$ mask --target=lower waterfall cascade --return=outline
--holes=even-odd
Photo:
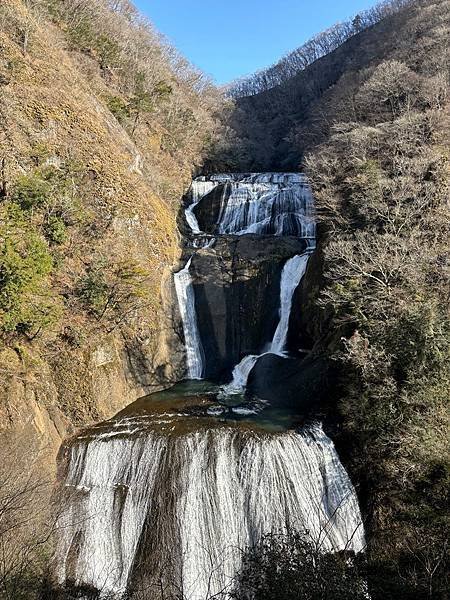
[[[152,568],[149,577],[170,579],[182,571],[183,597],[200,600],[213,596],[223,589],[231,590],[242,556],[241,550],[256,542],[264,533],[285,531],[289,528],[307,530],[314,540],[320,540],[324,551],[352,548],[356,553],[364,547],[364,537],[355,493],[332,444],[317,424],[299,433],[288,432],[282,435],[268,435],[253,431],[235,431],[229,428],[200,431],[179,436],[163,435],[153,432],[142,432],[133,436],[80,440],[69,449],[65,509],[61,517],[62,533],[58,549],[59,562],[58,577],[61,584],[72,577],[78,583],[98,589],[107,597],[114,593],[118,599],[125,593],[135,567],[139,546],[147,547]],[[72,558],[74,543],[78,543],[76,560]]]
[[[300,418],[268,403],[246,395],[248,377],[261,356],[275,354],[284,365],[291,359],[288,336],[294,293],[307,272],[308,260],[315,247],[314,205],[305,176],[297,173],[230,173],[196,178],[185,199],[184,220],[188,228],[183,251],[183,267],[174,273],[174,287],[184,339],[187,380],[165,390],[137,400],[113,418],[85,430],[63,444],[59,458],[60,471],[58,533],[54,572],[58,587],[77,590],[78,597],[120,600],[141,589],[148,600],[160,598],[160,589],[186,600],[230,599],[246,551],[268,534],[297,531],[311,539],[324,552],[363,551],[366,543],[356,492],[332,443],[317,420]],[[269,299],[276,308],[266,330],[244,337],[231,315],[222,329],[213,329],[216,308],[209,299],[240,298],[255,292],[270,279],[274,297]],[[216,331],[218,347],[227,349],[231,338],[240,350],[232,368],[226,363],[216,381],[208,381],[206,375],[213,356],[203,332]],[[222,273],[227,259],[242,279],[235,277],[234,271],[222,282],[212,281],[213,295],[205,295],[204,273],[211,277],[209,264],[219,265],[212,273]],[[235,249],[243,241],[246,254],[258,243],[260,271],[243,269]],[[267,245],[284,247],[274,258],[264,250]],[[249,329],[258,321],[247,318]],[[236,305],[224,303],[222,312]],[[254,303],[255,313],[265,308]]]

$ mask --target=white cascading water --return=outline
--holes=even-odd
[[[69,469],[65,481],[65,499],[62,513],[59,518],[58,527],[62,532],[59,537],[57,552],[57,579],[62,584],[70,580],[76,585],[93,587],[106,596],[113,591],[119,597],[125,592],[128,579],[142,531],[143,523],[152,503],[152,496],[150,492],[155,485],[162,453],[165,449],[165,438],[149,438],[96,440],[89,442],[79,442],[70,449]],[[81,540],[75,563],[71,564],[71,549],[78,536]],[[118,500],[123,491],[123,504]]]
[[[161,589],[185,600],[229,599],[245,550],[266,534],[298,530],[311,538],[324,551],[352,550],[359,553],[365,547],[364,533],[356,494],[333,445],[318,423],[296,431],[270,432],[253,420],[223,422],[223,417],[212,417],[218,405],[209,400],[202,417],[165,404],[157,410],[149,397],[147,413],[115,418],[77,436],[61,452],[61,507],[56,555],[56,577],[61,586],[69,584],[82,589],[98,590],[100,598],[121,600],[141,579],[146,587],[139,597],[154,600],[161,598]],[[268,173],[264,174],[223,174],[195,180],[191,194],[192,203],[185,214],[194,234],[202,234],[192,209],[214,186],[227,183],[232,194],[224,193],[218,233],[267,233],[305,237],[308,245],[306,252],[285,262],[280,282],[280,319],[269,350],[283,356],[287,335],[293,294],[305,271],[308,257],[316,242],[311,194],[302,174]],[[173,276],[183,325],[189,379],[201,379],[204,368],[203,351],[198,329],[193,285],[190,270],[192,256],[184,268]],[[243,392],[250,372],[259,356],[249,355],[236,366],[227,393]]]
[[[250,373],[257,361],[263,354],[258,355],[246,355],[234,368],[232,374],[232,381],[222,387],[221,396],[225,397],[229,395],[234,395],[243,394],[247,385],[248,378]]]
[[[237,235],[270,233],[280,236],[293,234],[307,240],[308,250],[304,255],[298,255],[287,261],[283,269],[280,288],[280,320],[268,352],[282,354],[286,343],[292,297],[306,269],[309,252],[315,247],[315,230],[314,207],[312,193],[304,175],[297,173],[255,173],[251,174],[223,174],[213,175],[208,178],[200,177],[193,181],[190,191],[191,203],[185,211],[186,218],[193,232],[197,234],[201,233],[197,220],[193,211],[204,196],[220,184],[228,184],[231,188],[229,195],[225,186],[221,198],[221,206],[217,227],[219,235],[232,234]],[[260,355],[248,355],[233,369],[232,382],[222,389],[225,394],[236,394],[244,392],[249,374]],[[195,329],[194,338],[200,340],[198,329],[191,321],[188,325],[188,329]],[[192,353],[193,347],[186,344],[187,353]],[[183,297],[177,291],[179,303],[183,301]],[[186,313],[180,303],[180,311]]]
[[[304,238],[315,238],[315,222],[313,216],[313,203],[311,191],[304,177],[299,174],[286,173],[282,174],[271,174],[246,176],[230,181],[230,193],[222,195],[222,202],[217,227],[217,233],[238,235],[251,234],[293,235]]]
[[[198,177],[192,182],[190,190],[190,198],[191,202],[185,211],[185,217],[191,229],[194,234],[201,234],[197,219],[194,213],[195,208],[203,197],[214,189],[221,182],[215,180],[207,179],[204,177]]]
[[[223,184],[231,186],[229,193],[225,185],[221,197],[221,206],[217,227],[219,235],[232,234],[237,235],[270,233],[280,236],[293,234],[306,240],[310,250],[315,246],[315,225],[313,200],[310,188],[303,174],[294,173],[254,173],[252,174],[219,174],[208,177],[199,177],[193,181],[189,192],[191,202],[185,210],[186,219],[193,233],[198,234],[202,233],[193,210],[205,196],[217,186]],[[188,374],[189,379],[201,379],[203,371],[203,353],[195,311],[195,296],[189,271],[190,259],[185,268],[174,276],[177,296],[184,329]],[[280,320],[271,345],[269,352],[282,354],[286,340],[293,293],[305,271],[308,253],[288,260],[283,270],[280,293]],[[241,393],[244,389],[250,372],[259,356],[253,355],[245,357],[234,369],[232,382],[223,389],[225,393]],[[200,239],[200,247],[207,248],[214,243],[214,238],[205,242]]]
[[[295,256],[287,261],[284,266],[281,276],[280,293],[280,319],[270,346],[269,352],[277,354],[282,354],[286,346],[292,303],[293,294],[300,282],[306,270],[309,254],[304,254]]]
[[[242,559],[242,551],[259,540],[265,534],[298,530],[304,532],[325,551],[351,550],[358,552],[364,548],[364,534],[355,492],[331,442],[318,424],[300,431],[277,434],[226,427],[173,436],[148,431],[143,435],[108,439],[77,440],[68,450],[64,509],[60,519],[61,531],[57,550],[59,583],[71,580],[77,586],[90,586],[101,591],[101,596],[119,598],[126,592],[139,551],[156,557],[150,578],[180,578],[175,584],[181,587],[185,600],[208,600],[223,590],[230,592]],[[171,566],[163,562],[170,556]],[[145,523],[154,523],[150,530]]]
[[[194,210],[205,195],[219,185],[228,184],[223,190],[219,215],[215,233],[225,235],[266,234],[281,236],[292,235],[312,240],[315,236],[315,221],[313,217],[313,200],[311,191],[304,175],[297,173],[277,173],[227,174],[213,175],[208,178],[200,177],[193,181],[190,192],[191,203],[185,210],[186,219],[193,233],[200,235],[201,231]]]
[[[188,261],[183,269],[174,274],[174,281],[182,322],[185,341],[186,359],[188,375],[189,379],[201,379],[203,374],[203,349],[198,328],[195,304],[195,297],[191,274],[189,270],[192,260],[192,256]]]

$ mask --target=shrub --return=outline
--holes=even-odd
[[[117,43],[107,35],[96,35],[94,48],[99,60],[100,65],[101,69],[113,66],[117,61],[120,55],[120,51]]]
[[[66,239],[67,235],[67,228],[65,223],[63,219],[59,216],[49,216],[44,226],[44,231],[46,237],[50,243],[59,245],[64,243]]]
[[[101,317],[108,302],[108,284],[106,283],[105,274],[100,266],[91,266],[88,272],[80,281],[78,289],[78,295],[87,309],[98,317]]]
[[[248,551],[244,558],[243,567],[237,579],[237,587],[232,596],[235,600],[297,600],[347,600],[367,600],[367,588],[355,557],[349,553],[321,553],[315,545],[296,532],[288,535],[280,536],[272,534],[265,537],[260,544]]]
[[[117,62],[120,54],[120,50],[118,44],[111,36],[104,33],[99,33],[93,26],[89,17],[84,17],[75,24],[68,27],[67,33],[72,50],[73,49],[81,52],[94,54],[97,59],[102,69],[112,66]]]
[[[49,200],[52,189],[51,182],[39,176],[36,172],[32,172],[32,173],[21,176],[15,183],[11,194],[12,200],[18,204],[22,210],[29,210],[42,207]]]
[[[60,169],[51,165],[38,167],[17,179],[12,186],[10,197],[13,202],[18,204],[22,210],[44,209],[50,206],[55,206],[60,199],[68,193],[69,187],[71,181],[70,177],[71,173],[64,169]]]
[[[80,165],[70,162],[66,162],[58,167],[47,164],[38,166],[26,174],[18,178],[12,186],[10,196],[11,204],[17,206],[18,210],[32,213],[32,220],[36,228],[41,228],[47,240],[52,244],[63,244],[66,238],[67,226],[79,224],[86,218],[86,213],[78,195],[79,188],[83,171]],[[34,153],[33,158],[39,163],[38,153]],[[31,218],[28,214],[27,219]]]
[[[129,105],[131,113],[134,115],[134,121],[132,130],[132,134],[134,134],[139,120],[142,114],[154,111],[158,103],[167,99],[172,93],[172,87],[164,81],[160,81],[155,84],[153,88],[149,91],[145,73],[139,72],[136,76],[135,89]]]
[[[123,260],[116,263],[100,259],[91,264],[85,276],[80,279],[77,292],[80,299],[87,310],[99,320],[105,320],[108,328],[112,329],[123,323],[130,323],[133,319],[136,310],[140,307],[147,297],[148,293],[145,283],[147,274],[140,266],[130,260]]]
[[[55,520],[49,511],[50,505],[51,482],[47,480],[43,466],[50,458],[42,447],[23,436],[12,441],[3,435],[0,459],[2,466],[0,477],[0,545],[2,552],[0,563],[0,600],[38,600],[41,596],[42,583],[53,550],[51,541],[55,528]]]
[[[3,224],[0,228],[0,332],[4,334],[9,333],[21,333],[34,337],[42,328],[50,326],[57,318],[59,313],[57,304],[51,296],[48,279],[52,270],[53,262],[45,241],[34,229],[19,209],[12,207],[4,207],[3,212]]]
[[[118,96],[108,96],[106,99],[106,103],[108,107],[111,112],[119,122],[119,123],[123,124],[126,119],[130,117],[130,110],[128,105],[123,99]]]

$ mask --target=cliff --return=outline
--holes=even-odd
[[[0,432],[4,438],[42,449],[46,456],[44,463],[53,469],[53,460],[62,438],[79,426],[108,417],[133,400],[179,377],[174,349],[165,335],[170,324],[171,287],[160,283],[169,280],[172,265],[179,254],[176,226],[177,203],[201,160],[207,137],[212,135],[215,125],[213,116],[220,99],[213,87],[172,50],[127,2],[117,3],[113,10],[107,2],[66,2],[7,0],[0,5],[0,157],[1,166],[0,249]]]

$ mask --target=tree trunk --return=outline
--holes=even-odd
[[[6,169],[6,157],[1,158],[0,167],[0,198],[5,198],[7,195],[7,190]]]

